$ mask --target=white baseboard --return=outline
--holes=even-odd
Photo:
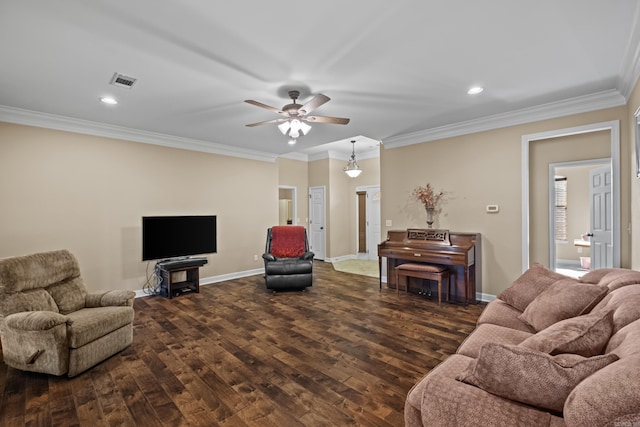
[[[204,286],[216,283],[230,280],[245,277],[261,274],[264,274],[264,268],[258,268],[256,269],[243,271],[215,276],[204,278],[200,280],[200,286]],[[136,295],[136,298],[150,296],[150,295],[144,292],[145,291],[141,289],[135,291]]]
[[[496,297],[495,295],[482,293],[477,292],[476,295],[476,299],[483,302],[490,302],[496,299]]]
[[[353,259],[357,259],[357,256],[352,254],[348,255],[346,255],[338,257],[328,258],[327,258],[323,261],[328,262],[332,262],[330,263],[336,262]]]

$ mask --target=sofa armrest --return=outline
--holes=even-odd
[[[490,427],[512,426],[517,425],[546,426],[563,425],[562,419],[547,412],[493,395],[478,388],[444,376],[434,376],[428,375],[425,379],[427,383],[422,396],[421,409],[421,417],[424,426],[437,427],[463,426],[480,425]],[[482,419],[478,418],[481,413]]]
[[[43,331],[48,330],[56,326],[67,323],[71,323],[71,320],[66,316],[55,312],[47,311],[30,311],[11,314],[5,318],[5,323],[6,327],[19,331]]]
[[[127,290],[112,290],[96,293],[88,293],[85,300],[85,307],[90,308],[112,306],[133,306],[133,301],[135,297],[135,292]]]

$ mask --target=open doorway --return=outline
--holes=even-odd
[[[278,225],[295,225],[297,222],[296,218],[297,214],[296,209],[297,202],[296,187],[288,186],[279,186],[279,197],[278,201],[279,205],[279,218]]]
[[[597,138],[599,133],[605,132],[606,138],[604,147],[609,147],[594,157],[599,158],[610,157],[611,171],[610,170],[611,197],[606,214],[611,218],[612,229],[610,246],[612,267],[620,267],[620,124],[618,120],[524,135],[521,142],[522,180],[521,194],[522,210],[522,271],[527,270],[532,262],[540,262],[545,264],[556,259],[549,256],[552,245],[549,241],[548,206],[547,202],[548,198],[546,176],[550,162],[546,163],[542,161],[537,163],[539,168],[545,167],[544,179],[539,179],[542,175],[537,175],[529,160],[533,155],[532,150],[535,146],[550,148],[552,153],[556,154],[556,150],[562,146],[564,141],[570,139],[576,142],[584,136],[593,136]],[[558,160],[570,161],[577,158],[577,154],[583,155],[584,148],[591,147],[602,149],[602,144],[579,146],[579,151],[575,149],[566,151],[567,158]],[[551,144],[543,144],[544,140]],[[530,202],[537,199],[538,203]]]
[[[592,189],[593,174],[602,168],[610,177],[611,169],[611,159],[595,159],[591,160],[558,163],[554,163],[549,166],[549,214],[550,246],[550,267],[560,273],[575,277],[579,277],[591,269],[593,255],[597,255],[598,247],[594,253],[591,239],[594,228],[593,224],[599,222],[598,204],[594,202],[594,197]]]
[[[381,214],[380,210],[381,194],[379,186],[360,186],[356,188],[357,206],[357,257],[360,259],[373,260],[377,260],[377,246],[380,242],[381,228],[381,224],[380,220]]]

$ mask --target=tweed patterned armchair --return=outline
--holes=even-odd
[[[9,366],[21,370],[73,377],[129,346],[132,341],[134,312],[133,307],[134,291],[115,290],[88,294],[76,258],[67,250],[54,251],[10,258],[0,259],[0,337],[4,362]]]

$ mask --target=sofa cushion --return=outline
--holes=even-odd
[[[84,283],[81,277],[77,277],[72,279],[64,281],[48,287],[47,290],[50,293],[57,305],[60,313],[67,314],[85,307],[85,301],[87,293]]]
[[[496,299],[487,304],[477,321],[477,325],[486,324],[493,324],[525,332],[534,333],[536,332],[527,324],[518,318],[523,313],[500,299]]]
[[[640,353],[632,356],[623,358],[586,378],[571,391],[565,403],[563,413],[567,427],[602,426],[637,426],[640,421],[640,362]]]
[[[59,312],[57,305],[49,293],[48,293],[43,289],[36,289],[5,295],[4,297],[0,297],[0,313],[5,316],[15,313],[29,311],[49,311],[57,313]]]
[[[596,285],[582,283],[570,278],[556,281],[533,300],[527,307],[519,318],[531,326],[538,332],[561,320],[587,313],[605,296],[608,290],[607,288]]]
[[[627,269],[615,268],[603,268],[599,269],[593,270],[586,273],[579,278],[579,281],[583,283],[595,284],[599,284],[599,283],[603,278],[605,276],[611,272],[619,271],[623,271]]]
[[[594,312],[600,310],[614,310],[613,322],[614,326],[613,334],[615,333],[630,323],[640,318],[640,285],[626,286],[615,290],[609,293],[593,310]]]
[[[621,358],[629,357],[636,354],[640,354],[640,319],[624,327],[614,334],[609,341],[605,349],[605,353],[614,352]]]
[[[510,328],[491,324],[482,324],[475,329],[473,333],[468,336],[459,347],[456,352],[463,355],[474,358],[478,357],[482,346],[488,342],[515,345],[519,344],[533,336],[532,333],[511,329]]]
[[[134,311],[132,307],[124,306],[111,306],[107,307],[102,307],[81,309],[71,313],[67,316],[71,321],[68,330],[69,347],[74,348],[78,348],[124,326],[133,322],[134,316]]]
[[[563,320],[554,324],[521,342],[520,346],[526,348],[543,352],[553,355],[564,353],[578,354],[584,357],[589,357],[602,354],[613,332],[613,311],[601,311]]]
[[[524,311],[531,302],[540,294],[551,285],[559,280],[566,279],[568,277],[552,271],[538,263],[535,263],[507,288],[496,297],[520,311]]]
[[[640,272],[628,269],[614,268],[603,269],[595,270],[586,274],[580,278],[580,282],[597,284],[599,285],[608,287],[610,291],[632,284],[640,284]]]
[[[561,412],[567,397],[583,379],[619,359],[614,353],[588,358],[570,354],[553,355],[517,346],[492,343],[487,343],[482,347],[478,358],[469,364],[457,379],[480,388],[490,393],[512,400],[554,411]]]

